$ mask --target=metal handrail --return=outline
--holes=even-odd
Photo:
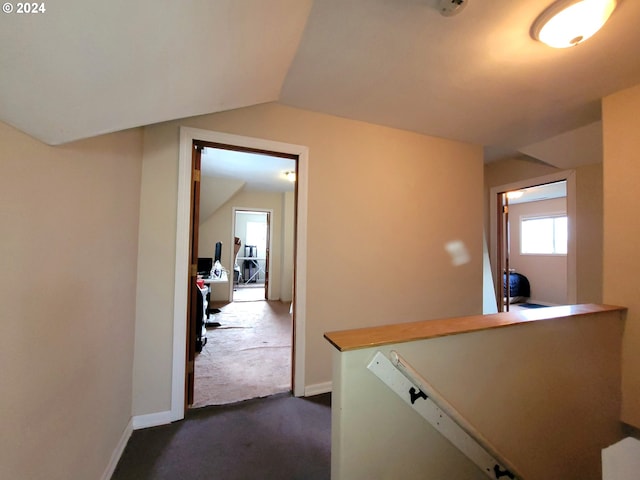
[[[468,421],[423,377],[404,359],[397,352],[391,351],[389,359],[378,351],[368,366],[369,370],[385,383],[454,445],[484,472],[486,476],[495,480],[505,479],[518,480],[524,480],[515,467]]]

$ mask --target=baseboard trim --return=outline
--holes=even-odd
[[[311,396],[328,393],[332,391],[332,381],[327,381],[329,382],[325,382],[306,386],[304,392],[305,397]]]
[[[111,458],[100,480],[110,480],[115,470],[127,444],[130,437],[133,431],[133,419],[130,419],[127,425],[124,430],[122,435],[112,454]]]
[[[133,430],[135,430],[168,424],[172,422],[171,411],[164,411],[150,414],[134,416],[133,419]]]

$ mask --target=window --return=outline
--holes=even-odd
[[[245,236],[246,245],[250,245],[257,246],[259,251],[262,256],[264,256],[266,251],[267,224],[263,222],[256,222],[248,221],[246,224],[246,238]],[[264,215],[266,219],[266,214],[264,214]]]
[[[529,254],[567,255],[567,215],[556,215],[553,216],[521,218],[521,254]]]

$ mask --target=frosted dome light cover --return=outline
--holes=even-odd
[[[577,45],[595,34],[606,22],[616,7],[618,0],[578,0],[557,2],[544,12],[535,22],[532,29],[532,37],[554,48],[565,48]]]

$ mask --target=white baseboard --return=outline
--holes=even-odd
[[[130,419],[116,447],[113,452],[110,460],[100,480],[110,480],[123,453],[128,441],[131,436],[133,429],[133,419]]]
[[[328,393],[332,391],[332,381],[327,381],[329,382],[325,382],[306,386],[304,392],[305,397]]]
[[[171,411],[164,411],[150,414],[134,416],[132,420],[133,420],[133,429],[135,430],[168,424],[172,422]]]

